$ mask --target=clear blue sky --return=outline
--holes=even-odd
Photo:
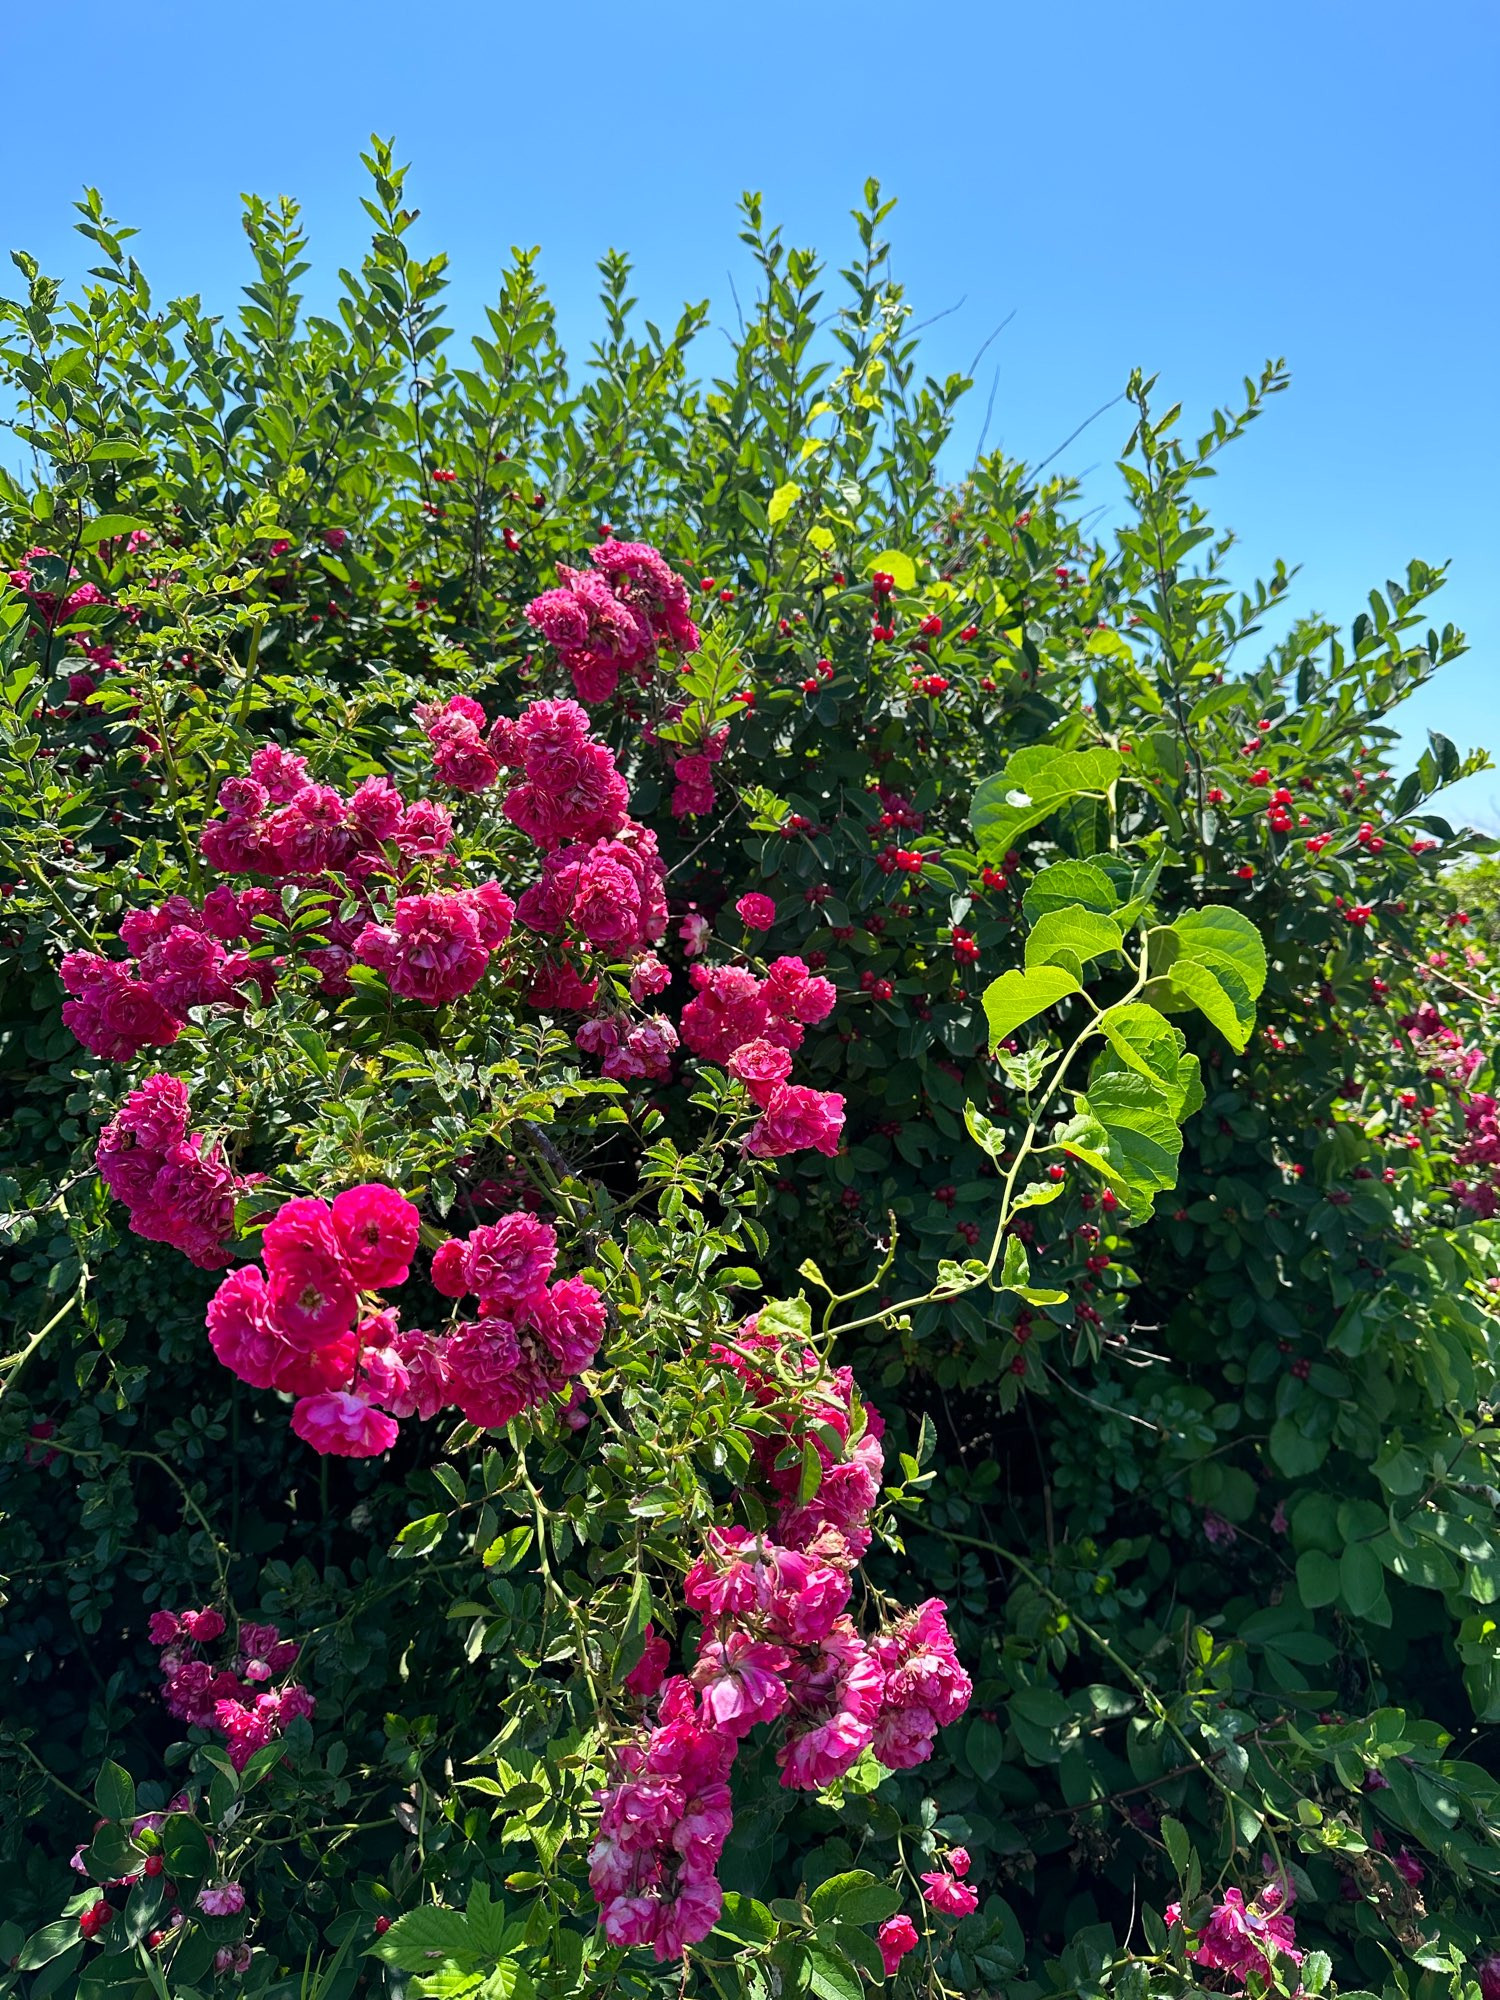
[[[298,196],[325,271],[359,254],[358,153],[372,129],[396,136],[430,247],[449,251],[458,323],[472,326],[510,243],[539,243],[571,343],[587,342],[595,258],[610,245],[635,255],[639,295],[657,319],[703,295],[727,318],[739,191],[759,187],[792,240],[843,256],[847,210],[872,172],[901,200],[890,227],[918,318],[958,304],[928,335],[934,369],[964,368],[996,322],[1015,314],[987,357],[958,446],[973,449],[995,365],[1000,369],[990,441],[1030,458],[1049,452],[1140,363],[1198,414],[1273,353],[1289,358],[1294,386],[1228,459],[1215,499],[1254,564],[1301,559],[1300,604],[1348,620],[1410,554],[1454,563],[1442,613],[1470,632],[1473,652],[1411,707],[1412,723],[1500,751],[1500,607],[1497,603],[1500,248],[1500,9],[1493,0],[1305,0],[1289,9],[1195,0],[983,0],[597,4],[264,0],[246,9],[208,0],[55,0],[9,11],[0,145],[1,233],[65,276],[81,268],[68,205],[84,182],[99,185],[113,214],[141,228],[136,250],[160,292],[195,290],[225,309],[246,275],[236,214],[241,190]],[[1100,496],[1125,427],[1114,410],[1064,455]],[[1500,772],[1451,794],[1452,810],[1500,830]]]

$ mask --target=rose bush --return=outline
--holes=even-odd
[[[623,259],[608,257],[595,364],[570,381],[532,254],[518,255],[470,358],[447,362],[442,259],[416,256],[400,170],[373,148],[373,245],[332,317],[304,316],[296,208],[247,204],[255,281],[233,326],[152,293],[94,194],[80,207],[100,264],[73,303],[25,257],[0,353],[31,471],[0,475],[10,592],[0,601],[7,1352],[0,1359],[6,1884],[0,1955],[30,2000],[65,1992],[707,1993],[1180,1993],[1189,1985],[1500,1992],[1497,1926],[1495,1313],[1500,1172],[1491,969],[1443,870],[1473,848],[1429,803],[1468,763],[1441,737],[1399,778],[1391,711],[1463,646],[1423,617],[1443,574],[1416,562],[1341,633],[1282,613],[1291,573],[1236,588],[1200,482],[1286,378],[1274,365],[1193,441],[1136,376],[1121,475],[1129,522],[1104,546],[1075,521],[1072,486],[991,454],[954,485],[938,465],[962,382],[924,380],[869,186],[842,308],[820,334],[821,267],[745,209],[762,292],[722,376],[687,372],[704,309],[637,329]]]

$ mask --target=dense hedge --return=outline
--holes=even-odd
[[[1443,572],[1416,562],[1342,629],[1281,614],[1292,576],[1239,584],[1202,482],[1286,378],[1272,365],[1195,438],[1136,375],[1120,474],[1130,525],[1100,544],[1075,519],[1073,486],[992,454],[955,484],[940,463],[963,381],[926,379],[880,235],[889,207],[870,185],[843,286],[744,207],[762,291],[719,375],[689,372],[702,307],[665,332],[635,316],[624,259],[604,260],[601,338],[571,376],[532,253],[509,266],[484,333],[449,354],[441,259],[416,256],[400,170],[374,148],[371,250],[327,318],[302,313],[305,244],[293,205],[246,204],[255,278],[234,321],[157,300],[94,195],[81,210],[100,263],[74,301],[25,259],[0,351],[27,470],[1,473],[0,888],[6,1354],[0,1356],[3,1955],[24,1993],[386,1986],[393,1992],[852,1994],[884,1969],[868,1929],[904,1902],[924,1933],[895,1978],[930,1994],[1177,1993],[1196,1980],[1440,1995],[1473,1985],[1494,1943],[1500,1809],[1496,1394],[1500,1163],[1490,967],[1443,871],[1476,845],[1430,805],[1467,763],[1442,737],[1402,776],[1390,715],[1464,644],[1426,621]],[[669,1017],[692,996],[687,967],[795,956],[839,996],[796,1053],[799,1079],[845,1100],[841,1149],[756,1159],[722,1061],[608,1083],[575,1010],[525,1004],[536,958],[449,1010],[401,1009],[371,968],[328,993],[294,967],[326,907],[274,936],[293,972],[251,1003],[195,1009],[178,1039],[126,1066],[86,1054],[60,1017],[62,955],[117,950],[122,915],[214,886],[199,843],[222,783],[276,740],[342,793],[377,773],[451,806],[461,867],[519,889],[529,848],[487,799],[441,786],[432,715],[457,694],[504,718],[575,685],[525,608],[611,537],[652,545],[691,587],[701,646],[662,652],[588,709],[665,866]],[[760,1306],[763,1331],[849,1369],[884,1417],[886,1491],[856,1602],[868,1624],[940,1596],[975,1696],[923,1765],[888,1775],[873,1759],[797,1801],[756,1736],[739,1753],[721,1925],[678,1966],[597,1936],[587,1860],[645,1618],[683,1644],[682,1580],[712,1522],[763,1525],[788,1472],[733,1329]],[[203,1315],[218,1278],[134,1234],[93,1170],[98,1131],[148,1070],[170,1070],[238,1178],[238,1261],[276,1201],[382,1180],[422,1209],[416,1319],[444,1312],[425,1254],[506,1209],[542,1214],[612,1314],[583,1408],[543,1405],[500,1428],[411,1423],[386,1457],[321,1459],[209,1349]],[[150,1615],[197,1605],[281,1627],[317,1705],[242,1771],[162,1704]],[[813,1499],[864,1420],[846,1377],[840,1424],[790,1434]],[[1165,1012],[1134,1057],[1076,1055],[1101,1011]],[[965,1849],[979,1908],[953,1924],[916,1889]],[[734,912],[747,891],[775,901],[763,943]],[[242,1883],[245,1909],[199,1907],[196,1886]],[[605,950],[596,1009],[631,1004]]]

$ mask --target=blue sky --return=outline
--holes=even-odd
[[[359,151],[373,129],[396,136],[429,247],[450,253],[454,315],[472,326],[510,243],[540,243],[566,334],[580,351],[590,335],[595,258],[610,245],[634,254],[640,299],[661,320],[684,298],[712,297],[721,325],[732,311],[729,272],[743,270],[734,206],[742,188],[759,187],[790,238],[841,259],[851,243],[846,215],[868,173],[901,199],[889,226],[918,319],[955,306],[927,334],[933,370],[963,369],[996,323],[1014,315],[987,355],[955,453],[973,449],[994,379],[990,442],[1032,459],[1051,451],[1141,364],[1196,416],[1273,354],[1291,362],[1293,387],[1227,459],[1214,504],[1242,534],[1247,570],[1282,556],[1303,563],[1297,605],[1350,620],[1369,590],[1415,555],[1454,565],[1440,614],[1468,630],[1473,650],[1405,711],[1414,741],[1427,725],[1500,752],[1500,610],[1496,589],[1500,391],[1497,382],[1500,12],[1491,0],[1454,0],[1425,9],[1388,0],[1306,0],[1296,9],[1167,0],[1029,0],[719,4],[388,4],[388,0],[262,0],[251,10],[189,0],[51,0],[8,21],[6,115],[0,126],[3,235],[67,276],[83,265],[68,205],[86,182],[141,233],[135,248],[160,293],[193,290],[226,309],[246,276],[237,221],[241,190],[299,197],[323,271],[357,257],[361,235]],[[1063,455],[1101,501],[1126,426],[1112,410]],[[1457,787],[1450,809],[1500,832],[1500,771]]]

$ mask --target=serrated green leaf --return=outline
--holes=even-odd
[[[1025,964],[1028,969],[1054,964],[1069,967],[1121,949],[1122,939],[1118,926],[1110,916],[1075,905],[1044,912],[1025,941]]]
[[[1011,970],[1001,975],[985,989],[983,1003],[989,1025],[991,1048],[1005,1039],[1019,1027],[1062,999],[1080,990],[1078,979],[1060,967],[1045,966],[1026,971]]]

